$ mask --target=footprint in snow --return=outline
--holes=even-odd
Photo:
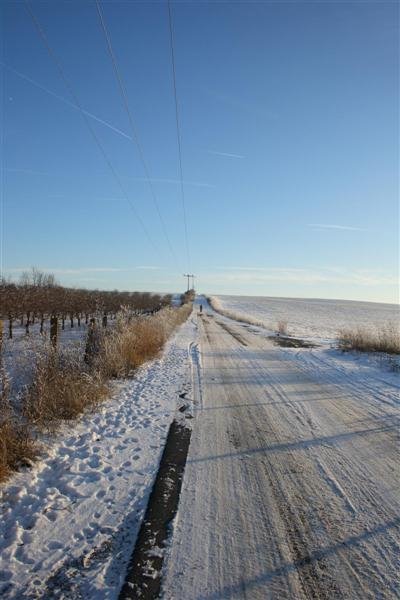
[[[63,548],[63,544],[55,540],[51,540],[47,545],[47,549],[50,550],[58,550]]]

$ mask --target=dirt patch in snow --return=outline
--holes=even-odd
[[[315,348],[319,345],[297,338],[280,336],[268,336],[268,339],[272,341],[276,345],[287,348]]]
[[[161,583],[161,572],[164,556],[165,546],[169,533],[169,526],[175,515],[177,510],[183,475],[190,442],[191,430],[182,425],[178,421],[173,421],[170,427],[165,448],[161,460],[159,469],[149,500],[146,512],[131,559],[125,583],[119,595],[119,600],[138,599],[150,600],[158,597]]]

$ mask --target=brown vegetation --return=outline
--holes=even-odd
[[[13,471],[17,470],[22,466],[30,466],[37,453],[37,446],[32,436],[31,430],[28,425],[19,423],[14,419],[6,420],[0,423],[0,481],[4,480]]]
[[[75,418],[85,411],[90,410],[107,397],[109,390],[108,380],[113,377],[125,377],[131,375],[137,367],[158,355],[174,329],[187,319],[192,309],[192,304],[185,304],[178,308],[167,307],[151,315],[134,315],[132,311],[125,309],[118,313],[115,327],[106,329],[93,324],[86,347],[80,346],[58,350],[53,348],[49,340],[42,340],[32,355],[33,365],[31,383],[25,389],[20,402],[22,409],[18,414],[11,407],[7,393],[6,372],[0,368],[2,378],[0,389],[0,481],[22,465],[30,463],[37,453],[37,436],[41,431],[54,432],[62,422]]]
[[[287,335],[288,332],[287,327],[287,321],[283,320],[279,320],[277,323],[277,333],[280,335]]]
[[[380,329],[368,329],[365,327],[347,328],[340,331],[337,338],[339,348],[344,351],[352,350],[356,350],[364,352],[380,352],[390,354],[400,354],[400,329],[398,325],[390,323]]]
[[[107,377],[119,377],[128,376],[132,371],[145,362],[157,356],[164,344],[175,328],[187,319],[192,309],[192,304],[185,304],[178,309],[166,308],[151,317],[145,316],[130,319],[126,313],[121,313],[115,328],[103,335],[102,346],[97,363],[99,370]]]
[[[76,324],[80,327],[82,319],[87,324],[91,316],[101,315],[105,327],[108,315],[113,316],[123,307],[127,307],[132,311],[139,313],[152,313],[171,303],[171,295],[164,296],[142,292],[125,292],[92,290],[69,288],[57,284],[54,275],[44,273],[33,268],[31,272],[23,273],[18,283],[0,279],[0,318],[7,319],[8,338],[13,338],[13,324],[17,320],[24,326],[28,335],[31,327],[37,320],[40,324],[40,330],[42,334],[45,321],[52,317],[59,317],[64,330],[67,319],[72,328]]]
[[[23,398],[23,416],[30,425],[38,429],[54,430],[63,421],[73,419],[86,410],[91,409],[107,396],[108,387],[98,371],[89,369],[74,350],[65,350],[60,353],[49,347],[47,354],[37,355],[33,376],[33,382],[27,389]]]

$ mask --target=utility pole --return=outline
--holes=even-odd
[[[194,287],[194,277],[196,277],[192,274],[185,274],[182,276],[187,277],[188,280],[187,285],[187,291],[191,290],[190,289],[190,278],[192,278],[193,284]]]

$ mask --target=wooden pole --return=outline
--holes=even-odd
[[[57,349],[58,335],[58,317],[56,316],[52,316],[50,320],[50,337],[51,343],[54,349]]]

